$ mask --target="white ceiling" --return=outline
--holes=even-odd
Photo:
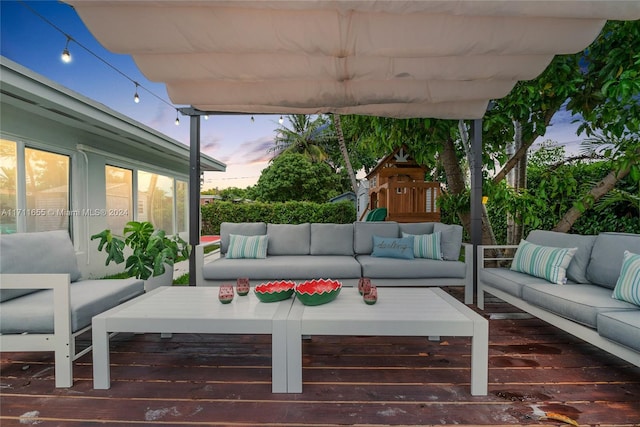
[[[507,95],[518,80],[532,79],[541,73],[556,54],[575,53],[585,48],[596,38],[607,19],[640,19],[640,1],[616,0],[583,1],[188,1],[66,0],[74,7],[89,29],[106,48],[114,52],[130,54],[148,79],[165,83],[172,102],[177,105],[188,105],[204,111],[291,114],[339,113],[393,117],[482,118],[489,101]]]

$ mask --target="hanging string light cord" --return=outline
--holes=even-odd
[[[18,0],[23,6],[46,23],[66,37],[68,42],[72,41],[94,57],[131,82],[138,88],[142,89],[160,101],[172,108],[178,110],[175,106],[142,85],[130,77],[113,65],[104,59],[60,28],[38,12],[22,0]]]

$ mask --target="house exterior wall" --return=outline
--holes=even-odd
[[[138,170],[171,179],[174,194],[168,194],[174,205],[162,207],[173,215],[172,233],[176,229],[186,241],[187,233],[188,193],[179,204],[177,186],[189,186],[189,148],[114,111],[72,92],[12,63],[7,65],[3,57],[0,105],[0,138],[4,147],[16,145],[17,159],[0,152],[0,167],[15,165],[15,188],[3,190],[3,200],[13,201],[11,193],[15,195],[12,223],[7,227],[3,226],[0,232],[23,232],[36,231],[32,225],[34,219],[43,227],[52,226],[46,219],[46,215],[68,216],[68,228],[73,240],[80,269],[84,278],[95,278],[123,271],[125,264],[105,266],[106,254],[97,251],[97,241],[91,241],[90,236],[107,228],[107,214],[130,214],[132,220],[143,220],[146,210],[138,211]],[[48,200],[55,198],[58,190],[55,186],[38,192],[35,197],[39,209],[34,213],[43,217],[28,219],[24,208],[27,204],[28,181],[33,181],[33,177],[27,179],[25,151],[54,153],[69,157],[68,204],[62,209]],[[132,209],[107,211],[107,190],[106,165],[132,170]],[[224,170],[226,165],[203,155],[206,170]],[[177,215],[176,209],[178,205],[185,209],[184,215]],[[123,230],[113,230],[117,235]],[[54,168],[49,164],[47,171]],[[30,200],[35,198],[31,191]],[[182,218],[183,225],[177,222]]]

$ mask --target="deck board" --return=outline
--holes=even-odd
[[[3,427],[33,425],[45,426],[218,425],[242,426],[265,425],[277,426],[398,425],[422,426],[448,424],[467,425],[564,425],[560,422],[538,419],[541,411],[557,412],[574,418],[582,425],[619,426],[640,425],[640,369],[535,318],[490,319],[489,350],[489,395],[470,396],[470,339],[466,337],[442,337],[441,342],[432,342],[420,337],[367,337],[315,336],[303,342],[303,371],[304,391],[300,394],[271,394],[271,345],[270,336],[185,334],[175,334],[171,339],[162,339],[156,334],[119,334],[111,344],[112,386],[109,390],[93,390],[91,355],[85,355],[74,363],[74,386],[69,389],[55,389],[52,353],[1,353],[0,376],[0,423]],[[515,308],[491,298],[483,314],[517,312]],[[447,289],[461,300],[459,289]]]

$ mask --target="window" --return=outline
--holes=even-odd
[[[105,168],[106,192],[106,201],[107,227],[117,234],[121,234],[127,222],[133,220],[133,212],[132,208],[133,204],[133,170],[107,165]]]
[[[184,181],[176,180],[176,206],[177,228],[178,233],[188,231],[188,198],[189,194],[188,187],[188,183]]]
[[[173,186],[174,180],[170,177],[138,170],[138,203],[139,221],[148,221],[152,223],[156,229],[162,229],[168,234],[174,234],[173,220],[174,216],[174,191]]]
[[[70,156],[27,147],[14,141],[0,140],[0,181],[2,185],[0,195],[1,210],[0,229],[1,233],[27,232],[32,231],[67,230],[70,226]]]
[[[43,231],[69,229],[69,166],[70,160],[68,156],[58,154],[30,148],[25,148],[26,209],[27,231]]]

